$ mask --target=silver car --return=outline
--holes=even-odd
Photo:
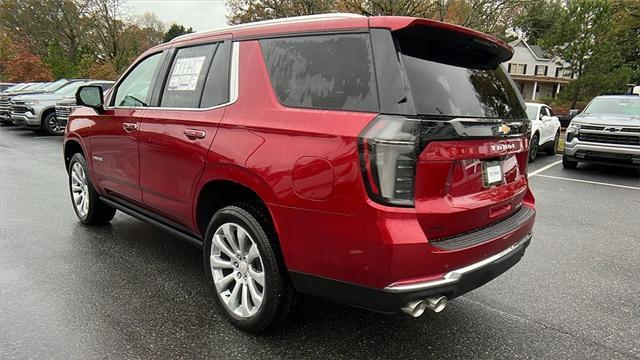
[[[640,96],[634,95],[619,95],[617,96],[598,96],[589,103],[582,113],[573,118],[566,132],[565,148],[563,158],[563,168],[575,169],[579,162],[588,162],[636,167],[640,167]]]
[[[10,112],[11,119],[15,125],[23,126],[36,129],[41,129],[51,135],[62,135],[64,132],[64,124],[59,123],[56,117],[56,103],[64,99],[75,99],[76,92],[79,87],[85,85],[100,85],[111,86],[113,82],[100,80],[72,80],[62,87],[53,92],[18,96],[11,99]]]

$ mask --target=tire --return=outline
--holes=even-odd
[[[89,225],[103,225],[108,223],[115,216],[116,210],[100,200],[88,174],[88,169],[85,159],[81,153],[77,153],[71,158],[68,171],[69,181],[69,187],[73,208],[80,221],[84,224]],[[83,198],[86,203],[83,203]]]
[[[216,303],[219,309],[232,324],[242,330],[252,333],[259,333],[276,329],[285,323],[294,314],[298,299],[298,295],[291,284],[283,261],[280,255],[278,240],[265,211],[251,203],[241,203],[225,207],[215,213],[210,222],[205,236],[204,253],[205,272]],[[238,238],[245,238],[242,246]]]
[[[547,148],[545,152],[546,154],[551,155],[555,155],[557,149],[559,144],[560,135],[560,131],[557,131],[555,136],[554,139],[552,147]]]
[[[536,132],[536,134],[534,134],[531,140],[529,150],[529,160],[530,164],[532,162],[536,159],[539,148],[539,136]]]
[[[563,167],[563,168],[570,169],[576,169],[578,165],[578,163],[577,161],[573,161],[568,158],[567,155],[563,155],[562,163]]]
[[[44,116],[42,123],[42,128],[47,134],[55,136],[59,136],[64,135],[64,128],[60,126],[55,115],[55,112],[49,112]]]

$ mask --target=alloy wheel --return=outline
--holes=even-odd
[[[210,265],[216,290],[227,310],[240,318],[248,318],[256,314],[263,303],[265,292],[265,275],[263,263],[257,244],[243,227],[235,223],[224,223],[214,232],[210,253]]]
[[[48,120],[48,127],[51,131],[52,132],[56,134],[62,134],[64,131],[64,127],[61,126],[57,120],[55,116],[51,116]]]
[[[71,176],[71,188],[74,206],[79,216],[83,217],[87,215],[89,208],[89,193],[87,177],[83,167],[79,162],[73,164],[70,176]]]

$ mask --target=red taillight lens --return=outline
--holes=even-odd
[[[359,143],[360,156],[365,183],[370,196],[373,200],[385,204],[400,206],[414,206],[414,196],[415,173],[420,141],[420,120],[398,116],[380,115],[365,129],[361,135]]]

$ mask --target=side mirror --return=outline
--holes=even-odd
[[[545,116],[541,116],[541,120],[546,122],[547,121],[553,120],[552,119],[552,117],[551,116],[543,115]]]
[[[76,93],[76,101],[77,105],[86,106],[94,109],[98,113],[102,113],[104,110],[104,99],[103,94],[102,87],[95,85],[87,85],[79,87]]]
[[[579,112],[579,110],[577,109],[573,109],[569,110],[568,116],[572,117],[577,115]]]

